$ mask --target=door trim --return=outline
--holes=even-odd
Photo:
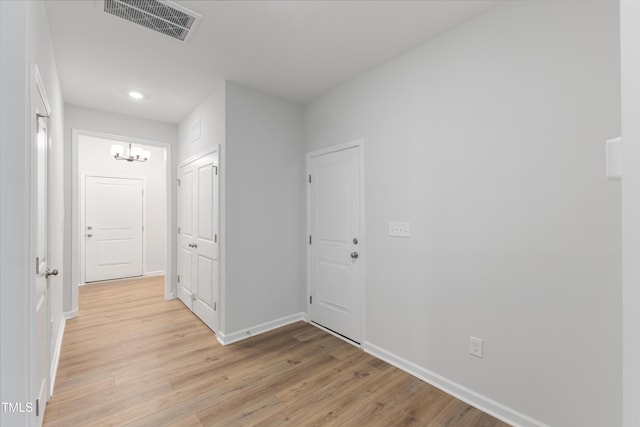
[[[352,148],[359,148],[360,186],[360,231],[359,229],[360,239],[358,245],[361,258],[358,263],[360,280],[358,286],[358,292],[360,296],[360,329],[361,333],[360,340],[360,345],[350,340],[346,341],[359,347],[366,341],[366,286],[366,271],[367,253],[366,249],[367,241],[366,236],[365,193],[365,142],[363,138],[335,145],[322,149],[306,153],[306,169],[305,180],[311,173],[311,159],[320,156],[341,151]],[[308,180],[306,186],[306,234],[305,239],[306,243],[307,263],[306,309],[307,317],[311,324],[337,336],[335,333],[311,321],[310,316],[310,308],[309,298],[311,294],[312,273],[312,260],[308,242],[308,236],[311,235],[311,194]]]
[[[65,301],[65,311],[78,315],[78,287],[84,282],[81,273],[81,231],[80,227],[81,209],[79,193],[80,189],[79,154],[79,136],[94,137],[134,144],[157,146],[165,149],[166,203],[166,232],[165,279],[165,299],[175,299],[176,291],[176,282],[174,258],[175,232],[175,220],[172,208],[173,198],[175,197],[174,188],[175,178],[173,165],[172,144],[158,141],[73,128],[72,133],[71,162],[72,166],[71,186],[72,190],[71,219],[71,273],[70,294]]]

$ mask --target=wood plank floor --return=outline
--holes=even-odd
[[[67,322],[54,393],[45,413],[44,426],[281,426],[431,426],[490,427],[507,425],[339,339],[302,321],[225,347],[220,345],[211,331],[177,300],[165,301],[163,295],[163,277],[114,282],[80,287],[80,317]]]

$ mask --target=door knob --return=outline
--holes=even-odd
[[[47,268],[45,272],[45,278],[47,278],[47,279],[51,276],[57,276],[59,272],[57,271],[59,270],[55,269],[51,271]]]
[[[353,259],[357,259],[359,256],[358,252],[352,252],[351,254],[351,258]]]

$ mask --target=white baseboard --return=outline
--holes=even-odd
[[[69,317],[66,316],[70,313],[64,313],[61,319],[57,337],[56,338],[55,347],[53,352],[53,356],[50,371],[50,395],[53,395],[56,376],[59,362],[62,343],[65,329],[66,325],[66,321]],[[76,313],[74,317],[78,316],[76,311]]]
[[[149,271],[151,272],[147,272],[143,273],[143,277],[148,277],[163,276],[165,275],[165,271]]]
[[[68,312],[63,313],[63,317],[67,320],[72,319],[78,317],[78,310],[77,308],[73,310]]]
[[[550,427],[544,423],[512,409],[498,402],[465,387],[435,373],[419,366],[373,344],[366,342],[361,345],[364,351],[399,368],[408,373],[461,400],[474,407],[516,427]]]
[[[123,277],[125,278],[108,279],[85,283],[78,283],[78,287],[103,284],[111,282],[116,282],[125,280],[154,277],[165,276],[165,271],[152,271],[150,272],[145,272],[141,275],[143,276]]]
[[[224,334],[221,332],[216,333],[216,337],[222,345],[228,345],[260,334],[298,321],[306,321],[306,313],[297,313],[292,315],[261,324],[235,332],[228,334]]]

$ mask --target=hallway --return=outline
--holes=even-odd
[[[310,325],[299,322],[223,348],[212,335],[211,331],[178,301],[164,299],[162,277],[119,281],[80,287],[80,316],[67,322],[54,394],[45,413],[45,426],[93,425],[172,426],[250,425],[328,425],[379,426],[400,425],[491,427],[506,425],[421,381]]]

